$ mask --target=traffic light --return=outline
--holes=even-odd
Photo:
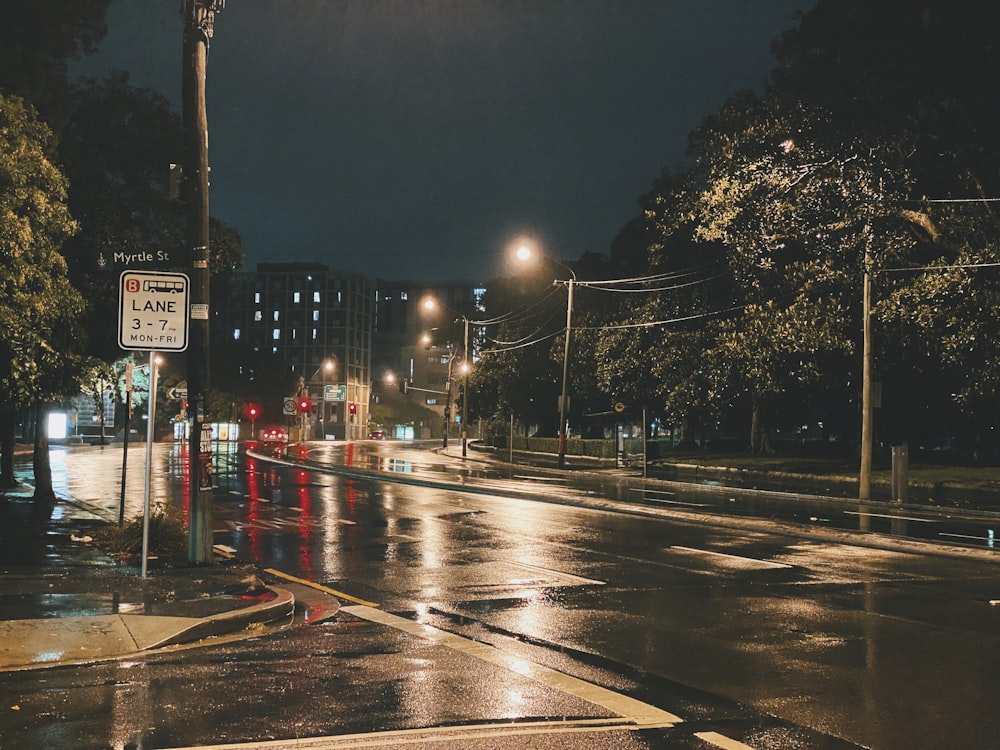
[[[309,399],[305,397],[300,397],[297,402],[297,409],[299,413],[304,414],[309,413],[311,407],[311,403]]]
[[[258,406],[254,404],[249,404],[247,408],[247,414],[250,420],[256,420],[259,416],[260,412]]]
[[[404,378],[399,380],[399,392],[405,395],[408,391],[408,379]]]
[[[348,407],[350,415],[355,415],[357,412],[357,404],[352,402],[353,403],[349,403],[349,407]]]

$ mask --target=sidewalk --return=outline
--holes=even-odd
[[[288,589],[265,586],[250,568],[227,562],[201,568],[151,568],[143,580],[139,568],[122,565],[97,549],[89,538],[100,522],[99,517],[72,501],[58,501],[47,519],[33,518],[32,488],[22,487],[0,493],[0,576],[4,582],[0,598],[0,671],[20,670],[112,659],[153,649],[242,631],[252,626],[292,618],[296,599]]]

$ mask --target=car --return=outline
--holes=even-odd
[[[288,440],[288,435],[287,430],[281,427],[268,427],[260,431],[260,441],[268,443],[286,443]]]
[[[385,439],[385,435],[384,431],[380,430],[376,430],[369,432],[368,437],[370,439],[378,440]]]

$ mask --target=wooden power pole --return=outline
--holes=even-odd
[[[213,34],[215,14],[223,9],[225,0],[182,0],[183,33],[182,117],[184,136],[184,146],[181,196],[186,205],[190,284],[190,308],[188,357],[189,489],[189,564],[211,564],[213,551],[212,517],[211,442],[203,447],[203,426],[208,426],[206,403],[210,385],[209,328],[209,196],[208,133],[206,107],[206,76],[208,47]]]

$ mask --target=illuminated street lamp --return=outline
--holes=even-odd
[[[323,437],[325,440],[326,434],[326,424],[327,412],[326,393],[327,375],[335,370],[336,364],[333,358],[326,358],[320,366],[310,377],[311,382],[321,371],[323,374],[321,382],[322,387],[322,391],[320,403],[320,411],[319,416],[320,422],[323,427]]]
[[[429,296],[423,299],[422,305],[426,311],[434,311],[439,307],[450,311],[460,317],[464,325],[463,348],[463,363],[461,367],[463,378],[463,390],[461,424],[462,448],[462,456],[467,458],[467,443],[468,439],[467,422],[467,406],[469,398],[468,383],[468,374],[471,367],[471,359],[469,347],[469,329],[470,321],[467,316],[435,299],[434,297]],[[451,361],[449,361],[448,392],[446,411],[450,414],[451,389]],[[430,339],[429,334],[424,334],[423,339],[426,345]],[[445,433],[445,447],[447,447],[447,425]]]
[[[552,285],[563,285],[567,287],[567,302],[565,336],[562,375],[562,385],[559,403],[558,465],[561,469],[565,467],[567,434],[568,380],[568,366],[570,349],[574,285],[577,281],[576,275],[572,268],[547,256],[547,260],[567,270],[571,277],[567,280],[554,280]],[[522,262],[529,262],[536,254],[528,244],[521,244],[516,251],[516,258]]]

